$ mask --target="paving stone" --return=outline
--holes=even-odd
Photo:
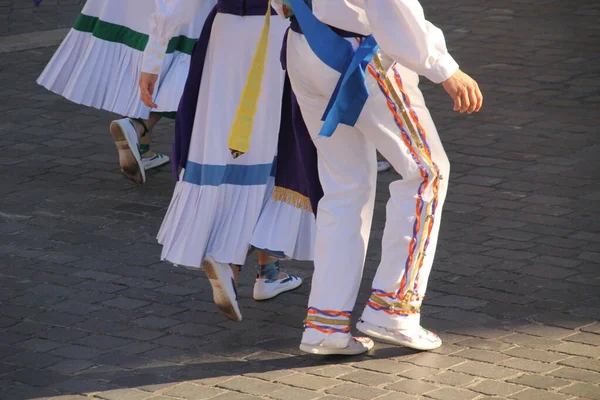
[[[522,391],[527,388],[524,386],[498,381],[487,380],[483,380],[473,385],[470,385],[468,388],[474,391],[489,395],[505,397],[518,392]]]
[[[600,399],[600,389],[599,391],[600,386],[587,383],[576,383],[560,390],[562,394],[563,393],[578,396],[582,398],[589,399],[594,399],[592,400]]]
[[[236,377],[218,385],[219,387],[230,390],[245,393],[257,395],[265,395],[274,391],[279,390],[283,388],[283,386],[278,384],[268,383],[257,379],[253,379],[242,377]]]
[[[574,355],[578,355],[588,357],[600,357],[600,347],[596,346],[592,346],[578,343],[562,343],[552,348],[553,351]]]
[[[489,340],[480,338],[470,338],[463,340],[460,344],[467,347],[485,350],[496,351],[504,351],[512,348],[516,346],[511,344],[493,340]],[[506,332],[507,336],[510,332]]]
[[[568,355],[563,355],[559,353],[552,352],[534,349],[528,348],[523,348],[518,347],[504,351],[505,354],[510,355],[517,358],[523,358],[538,361],[550,363],[559,361],[568,358]]]
[[[239,393],[233,392],[227,392],[212,398],[210,399],[213,400],[261,400],[261,398],[256,396]],[[158,399],[152,399],[155,400],[160,400]]]
[[[121,338],[103,335],[92,335],[78,341],[78,343],[84,346],[95,347],[93,348],[108,350],[115,349],[126,345],[132,342],[131,340],[123,339]]]
[[[133,324],[152,329],[161,329],[176,325],[180,323],[179,321],[155,316],[148,316],[133,321],[132,320]]]
[[[169,332],[176,333],[180,335],[187,336],[201,336],[201,337],[215,333],[222,330],[222,328],[215,326],[211,326],[199,324],[185,323],[175,326],[169,327]]]
[[[269,395],[271,397],[278,400],[283,400],[292,399],[303,400],[322,399],[322,393],[319,393],[302,389],[296,388],[286,387],[282,389],[274,392]]]
[[[553,339],[562,339],[573,334],[573,330],[566,329],[550,326],[538,324],[527,323],[521,326],[513,327],[516,331],[530,335]]]
[[[111,299],[102,303],[108,306],[128,310],[133,310],[143,306],[149,304],[148,302],[139,300],[132,299],[120,297],[118,298]]]
[[[475,377],[476,376],[450,371],[444,371],[423,379],[434,383],[446,385],[453,387],[465,386],[479,378]]]
[[[34,351],[42,352],[46,352],[57,348],[63,346],[63,344],[55,342],[48,340],[35,338],[18,343],[17,346]]]
[[[349,383],[343,383],[343,384],[336,386],[332,388],[326,389],[326,393],[331,394],[338,395],[346,398],[366,400],[373,399],[390,392],[378,388],[360,385]]]
[[[412,365],[404,363],[399,363],[391,360],[381,359],[375,360],[367,360],[358,362],[353,364],[354,367],[388,374],[395,374],[414,368]]]
[[[600,346],[600,335],[596,334],[586,333],[578,333],[576,334],[565,338],[566,341],[570,341],[580,343],[586,344],[594,346]]]
[[[398,375],[407,378],[418,380],[425,378],[440,371],[437,369],[425,367],[415,367],[399,373]]]
[[[293,386],[311,390],[319,390],[333,387],[342,383],[334,379],[320,377],[299,373],[296,374],[290,375],[277,379],[277,382]]]
[[[29,369],[21,369],[13,372],[9,375],[12,380],[28,385],[36,387],[46,387],[65,380],[69,377],[54,372],[48,371],[37,370]]]
[[[569,357],[558,362],[559,365],[563,365],[570,366],[575,368],[588,370],[595,371],[600,371],[600,361],[588,358],[576,357]]]
[[[397,400],[398,398],[398,393],[394,392],[380,397],[378,397],[377,400]],[[401,398],[403,399],[401,400],[416,400],[419,398],[416,396],[414,396],[403,393]],[[325,398],[321,398],[318,400],[325,400],[328,398],[326,397]]]
[[[510,359],[510,356],[501,353],[495,352],[479,349],[466,349],[452,355],[455,357],[465,358],[467,359],[495,364]]]
[[[207,399],[220,395],[227,393],[222,389],[206,387],[194,384],[194,383],[185,382],[175,386],[163,392],[163,394],[177,398],[182,398],[188,400],[200,400]]]
[[[35,321],[45,323],[66,326],[70,326],[80,322],[86,319],[82,316],[78,316],[71,314],[64,313],[60,312],[49,311],[35,316]]]
[[[57,395],[59,393],[52,389],[36,387],[18,383],[0,392],[3,398],[7,399],[30,399],[44,397],[51,398]]]
[[[445,369],[464,362],[462,359],[455,357],[448,356],[425,352],[412,357],[407,361],[413,364],[425,367],[441,369]]]
[[[141,328],[131,328],[124,331],[119,332],[115,333],[115,336],[132,339],[139,340],[153,340],[165,335],[165,332]]]
[[[447,307],[454,307],[467,310],[474,309],[486,305],[488,301],[485,301],[468,297],[452,295],[442,296],[428,301],[428,305],[437,305]]]
[[[468,361],[468,362],[452,367],[451,369],[457,372],[461,372],[463,373],[491,379],[497,379],[506,378],[517,374],[520,372],[518,370],[497,366],[490,364],[483,363],[474,361]]]
[[[515,344],[521,346],[528,347],[545,350],[558,345],[562,343],[557,340],[547,339],[528,335],[518,334],[514,334],[502,338],[501,340],[511,344]]]
[[[514,394],[510,396],[511,399],[520,400],[538,400],[542,399],[546,400],[565,400],[571,398],[568,396],[543,390],[535,389],[528,389],[521,392]]]
[[[83,370],[85,370],[95,365],[89,361],[83,360],[79,360],[70,359],[63,361],[49,367],[47,369],[64,375],[71,375]]]
[[[105,351],[86,346],[74,345],[67,345],[65,346],[53,351],[51,354],[66,358],[76,359],[83,360],[89,360],[99,356],[105,352]]]
[[[549,325],[561,327],[568,329],[578,329],[591,324],[593,322],[588,319],[576,316],[570,314],[566,314],[547,312],[549,313],[542,313],[534,316],[535,320],[545,323]]]
[[[385,389],[411,394],[418,395],[423,395],[433,391],[440,388],[439,386],[424,382],[420,381],[412,380],[407,379],[385,386]]]
[[[59,363],[60,362],[65,360],[64,358],[50,354],[45,353],[41,353],[29,351],[25,351],[6,358],[2,360],[3,363],[16,365],[22,367],[37,369],[45,368]]]
[[[144,400],[153,396],[146,392],[141,391],[134,389],[118,389],[116,390],[112,390],[105,392],[100,393],[95,396],[102,399],[111,400]]]
[[[549,375],[565,379],[570,380],[589,382],[593,382],[597,383],[600,382],[600,373],[569,367],[563,367],[549,373]]]
[[[394,375],[375,372],[360,370],[355,370],[357,371],[341,376],[341,379],[363,385],[368,386],[378,386],[384,384],[392,383],[399,380],[400,378],[392,376]]]
[[[427,393],[427,397],[440,400],[448,400],[463,399],[468,400],[473,399],[479,396],[479,394],[470,390],[453,388],[442,388],[435,391]]]
[[[524,371],[539,373],[543,373],[555,370],[559,367],[555,364],[544,363],[526,359],[512,358],[501,362],[497,364],[503,366]]]
[[[528,375],[524,375],[514,379],[510,379],[509,381],[514,383],[528,386],[541,389],[553,389],[565,386],[569,384],[570,382],[566,380],[551,377],[547,376],[535,375],[532,374]]]

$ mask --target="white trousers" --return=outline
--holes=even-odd
[[[361,282],[373,215],[377,172],[376,148],[403,178],[390,184],[391,197],[387,204],[387,216],[382,242],[382,255],[372,286],[372,293],[361,317],[364,321],[388,328],[407,329],[420,325],[419,312],[433,261],[449,173],[449,162],[418,86],[419,79],[417,74],[378,55],[367,70],[367,83],[370,95],[355,126],[340,125],[331,138],[318,138],[323,113],[340,77],[339,73],[325,65],[311,50],[303,35],[290,31],[288,41],[288,72],[306,123],[317,148],[319,175],[325,193],[318,206],[314,272],[305,329],[302,342],[312,344],[324,343],[332,347],[345,347],[350,339],[350,319]]]

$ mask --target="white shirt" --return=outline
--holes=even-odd
[[[318,19],[324,23],[344,30],[364,35],[373,34],[382,51],[397,62],[436,83],[443,82],[458,70],[458,65],[448,52],[443,32],[438,28],[425,19],[423,9],[418,0],[312,0],[313,12]],[[273,5],[277,12],[282,15],[282,0],[275,0]]]
[[[149,34],[149,41],[144,52],[142,64],[142,72],[146,72],[154,74],[159,74],[161,70],[164,58],[170,39],[177,35],[183,26],[192,22],[207,0],[155,0],[156,6],[156,11],[150,17],[149,23],[150,27]]]
[[[425,19],[423,9],[418,0],[313,0],[312,5],[314,13],[318,19],[327,24],[345,30],[365,35],[373,34],[383,52],[399,63],[436,83],[444,82],[458,69],[458,65],[447,50],[443,32]],[[159,75],[169,40],[177,34],[183,25],[190,23],[201,9],[206,0],[155,0],[157,10],[150,18],[150,38],[143,57],[142,71]],[[273,7],[282,15],[282,0],[273,0]]]

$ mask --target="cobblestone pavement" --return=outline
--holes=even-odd
[[[453,172],[437,256],[424,309],[423,324],[439,332],[446,344],[438,350],[424,354],[380,343],[370,355],[346,358],[305,356],[297,350],[310,285],[262,304],[252,301],[253,264],[242,272],[241,304],[245,321],[235,324],[227,321],[211,302],[210,288],[203,275],[158,262],[160,250],[154,238],[169,201],[173,184],[169,168],[150,173],[147,186],[137,188],[119,174],[107,126],[113,115],[73,105],[35,85],[35,80],[54,48],[0,55],[0,400],[51,398],[63,400],[98,398],[109,400],[223,399],[228,400],[273,399],[295,400],[312,399],[514,399],[519,400],[600,399],[600,310],[598,265],[600,260],[600,181],[598,177],[600,77],[599,6],[596,1],[520,0],[424,0],[431,19],[445,28],[451,49],[466,70],[478,78],[485,93],[486,107],[479,115],[459,116],[450,111],[450,102],[440,88],[425,83],[424,89],[451,160]],[[398,177],[390,171],[380,176],[376,220],[358,307],[364,304],[379,255],[388,183]],[[159,131],[159,147],[168,151],[173,124],[163,124]],[[307,278],[311,277],[310,263],[287,263],[286,268]]]
[[[34,7],[33,0],[0,0],[0,36],[11,35],[70,27],[85,2],[84,0],[43,0],[40,6]]]

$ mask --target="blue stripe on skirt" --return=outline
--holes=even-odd
[[[267,164],[247,165],[222,165],[200,164],[188,160],[182,181],[201,186],[219,186],[223,184],[228,184],[242,186],[267,185],[269,177],[275,176],[276,166],[276,160],[272,163]]]

